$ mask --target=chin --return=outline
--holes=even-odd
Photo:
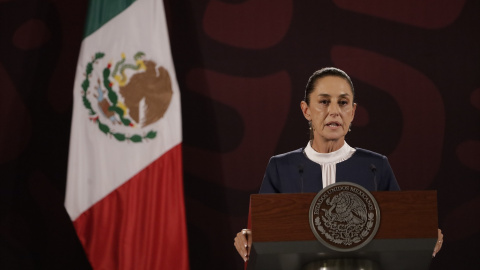
[[[345,133],[344,135],[343,131],[339,131],[337,132],[330,132],[326,134],[323,134],[322,137],[330,140],[337,140],[345,137]]]
[[[342,140],[346,137],[343,135],[341,136],[323,136],[322,138],[326,141],[337,141]]]

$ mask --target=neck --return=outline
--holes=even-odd
[[[311,145],[314,150],[319,153],[328,153],[333,152],[338,150],[343,146],[345,142],[343,138],[342,139],[334,140],[323,141],[315,140],[315,137],[314,139],[311,143]]]

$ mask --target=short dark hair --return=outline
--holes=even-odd
[[[313,91],[315,86],[316,81],[321,78],[328,76],[336,76],[344,79],[348,82],[350,86],[352,91],[353,99],[354,101],[355,94],[354,87],[352,82],[349,76],[343,71],[337,68],[333,67],[327,67],[316,71],[311,75],[306,86],[304,100],[309,106],[310,99],[310,95]]]

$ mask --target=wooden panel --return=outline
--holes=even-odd
[[[372,192],[378,203],[381,211],[381,221],[379,229],[375,238],[382,239],[417,238],[437,238],[438,221],[437,202],[437,191],[399,191],[397,192]]]
[[[317,193],[304,193],[302,194],[259,194],[251,195],[251,211],[253,238],[254,242],[285,241],[307,241],[316,240],[309,223],[309,206]],[[391,191],[387,192],[372,192],[378,203],[381,213],[381,222],[375,239],[427,238],[436,238],[438,225],[437,216],[437,196],[436,191]]]

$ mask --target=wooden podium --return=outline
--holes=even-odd
[[[253,243],[247,270],[273,269],[288,270],[301,270],[306,265],[312,262],[333,259],[353,259],[374,261],[382,270],[428,269],[430,264],[434,247],[437,240],[438,221],[437,216],[437,191],[389,191],[387,192],[371,192],[377,202],[381,212],[380,223],[377,233],[372,241],[358,250],[350,252],[335,251],[328,248],[318,241],[310,228],[309,219],[309,211],[310,205],[316,194],[312,193],[292,194],[252,194],[250,200],[251,228],[253,236]]]

